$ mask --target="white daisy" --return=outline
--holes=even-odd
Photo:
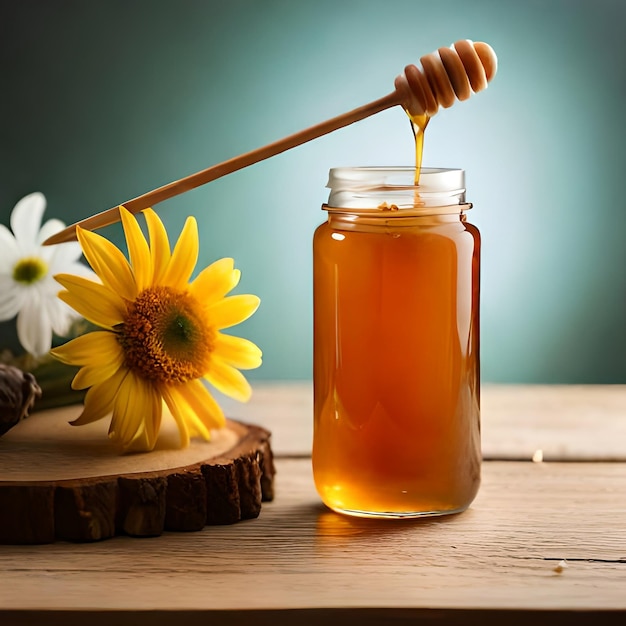
[[[10,220],[12,232],[0,223],[0,321],[5,321],[17,316],[17,332],[20,343],[27,352],[36,357],[41,357],[51,349],[53,333],[62,336],[68,333],[73,322],[81,316],[58,298],[59,287],[53,276],[59,273],[70,273],[92,278],[96,275],[79,261],[82,251],[77,241],[53,246],[42,246],[43,241],[64,228],[66,224],[56,219],[51,219],[41,226],[42,217],[46,207],[46,201],[43,194],[36,192],[23,197],[13,209]]]

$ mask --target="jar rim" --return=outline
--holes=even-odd
[[[454,168],[421,168],[420,173],[419,185],[414,184],[415,168],[407,166],[363,166],[361,167],[338,167],[330,169],[327,186],[330,190],[328,201],[324,208],[371,210],[392,207],[394,211],[402,211],[420,209],[431,207],[457,206],[465,203],[465,170]]]

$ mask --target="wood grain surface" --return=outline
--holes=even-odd
[[[626,465],[613,463],[572,463],[486,462],[483,483],[477,500],[467,512],[447,518],[394,522],[347,518],[327,511],[319,502],[312,483],[309,462],[303,459],[278,461],[277,501],[264,506],[258,519],[228,527],[212,527],[196,533],[166,535],[158,539],[138,541],[122,537],[96,544],[1,547],[0,566],[3,574],[0,598],[1,609],[57,610],[61,609],[102,610],[229,611],[339,608],[472,609],[626,610]],[[556,570],[563,559],[568,565],[559,574]]]
[[[258,625],[399,624],[467,625],[478,624],[614,625],[626,623],[626,463],[612,457],[620,455],[624,441],[611,441],[619,435],[626,388],[491,388],[486,403],[494,411],[485,424],[496,422],[504,440],[497,444],[509,460],[525,448],[552,441],[554,456],[562,450],[567,462],[485,461],[480,494],[467,512],[455,516],[409,521],[368,520],[339,516],[323,507],[315,491],[306,449],[309,424],[303,418],[310,396],[306,385],[266,385],[249,406],[258,423],[284,428],[296,443],[285,437],[278,452],[275,501],[264,505],[258,518],[229,526],[212,526],[193,533],[166,533],[157,538],[137,540],[121,536],[103,542],[84,544],[61,542],[39,546],[0,546],[0,623],[20,626],[35,624],[139,624],[254,624]],[[589,461],[607,445],[613,450],[611,462]],[[301,407],[302,414],[289,421],[288,406]]]
[[[488,460],[511,459],[530,460],[537,450],[542,450],[544,460],[583,460],[626,461],[626,385],[502,385],[486,384],[481,387],[481,409],[483,457]],[[311,452],[313,403],[311,382],[265,382],[256,385],[250,403],[242,405],[226,398],[220,399],[230,416],[261,425],[272,432],[272,449],[279,456],[309,456]]]

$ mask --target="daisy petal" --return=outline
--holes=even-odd
[[[229,365],[214,355],[211,361],[211,367],[209,372],[205,375],[205,379],[219,391],[232,398],[243,402],[247,402],[252,394],[252,390],[248,382],[244,376],[240,371]]]
[[[68,271],[68,265],[76,264],[82,255],[82,250],[78,242],[68,242],[52,246],[47,246],[46,249],[50,249],[53,253],[49,260],[50,273],[57,273],[60,271]]]
[[[217,356],[230,365],[239,369],[253,369],[259,367],[262,363],[262,351],[252,342],[246,339],[225,334],[218,333],[215,340],[215,351]]]
[[[202,271],[198,275],[190,285],[190,292],[200,301],[208,305],[213,303],[221,299],[238,284],[241,275],[240,271],[234,269],[234,261],[230,258],[223,258],[211,264]]]
[[[260,304],[260,300],[256,295],[243,294],[241,295],[229,296],[207,307],[207,313],[215,327],[219,329],[229,328],[246,320],[255,312]]]
[[[65,223],[57,219],[53,219],[47,220],[41,227],[36,236],[36,244],[40,247],[47,238],[59,232],[65,228]],[[68,244],[59,244],[58,247],[62,247]],[[45,248],[48,249],[54,250],[54,246]],[[76,242],[71,242],[76,245]]]
[[[37,238],[41,223],[42,217],[46,207],[46,201],[44,195],[39,192],[34,192],[22,198],[15,206],[11,214],[10,222],[13,233],[22,253],[26,254],[30,254],[37,248],[38,244]]]
[[[62,362],[70,365],[87,366],[97,366],[104,362],[109,361],[117,362],[118,360],[123,358],[123,351],[114,333],[106,331],[94,331],[78,337],[66,343],[51,350],[51,354]]]
[[[2,251],[2,255],[0,255],[0,273],[12,274],[15,263],[19,260],[20,254],[15,238],[4,225],[0,224],[0,248]]]
[[[58,270],[60,271],[51,272],[51,275],[67,273],[86,278],[94,282],[101,283],[101,282],[97,275],[88,267],[79,261],[66,263]]]
[[[153,273],[151,280],[152,284],[159,284],[168,265],[171,257],[170,246],[167,231],[155,211],[150,208],[144,211],[144,215],[146,220],[150,241],[150,250]]]
[[[112,243],[98,234],[76,227],[77,236],[85,256],[90,265],[105,285],[114,292],[129,300],[133,300],[138,295],[130,265],[120,250]]]
[[[55,334],[61,337],[67,335],[73,322],[80,316],[65,303],[55,296],[46,298],[44,305],[46,309],[52,330]]]
[[[127,243],[131,265],[137,289],[137,293],[143,291],[150,283],[152,277],[151,266],[151,259],[149,247],[137,220],[132,214],[123,207],[120,207],[120,214],[125,236]]]
[[[180,236],[176,244],[170,260],[162,280],[162,284],[180,289],[186,288],[188,282],[197,262],[199,245],[197,225],[195,218],[189,216],[186,221]]]
[[[0,292],[2,296],[0,299],[0,321],[5,321],[14,318],[25,305],[27,300],[27,289],[17,285],[11,278],[5,275],[0,275]]]
[[[39,295],[35,289],[31,289],[31,294],[29,298],[29,305],[22,308],[18,314],[17,319],[17,332],[19,340],[21,344],[27,352],[36,357],[42,356],[50,350],[52,343],[52,331],[50,322],[46,308],[42,306]]]
[[[128,372],[128,370],[121,368],[108,380],[100,383],[90,388],[85,397],[85,402],[83,411],[79,417],[70,423],[77,426],[87,424],[98,420],[106,416],[112,411],[115,398],[121,384]]]
[[[126,305],[118,295],[102,284],[91,281],[82,277],[68,274],[55,275],[55,279],[67,290],[59,292],[58,297],[78,312],[82,316],[96,325],[111,329],[117,324],[122,322],[126,313]]]

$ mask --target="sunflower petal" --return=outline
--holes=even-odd
[[[110,379],[124,363],[124,356],[121,351],[115,360],[101,359],[100,363],[96,365],[83,366],[74,377],[71,386],[74,389],[83,389],[91,387],[99,383]]]
[[[137,378],[129,369],[119,388],[114,401],[112,418],[109,429],[109,437],[114,440],[120,442],[124,449],[143,429],[143,416],[146,410],[141,401],[143,388]]]
[[[58,298],[64,302],[87,320],[100,327],[110,330],[118,323],[122,322],[122,318],[113,318],[105,313],[98,309],[96,302],[87,303],[85,300],[68,291],[59,291]]]
[[[151,254],[145,237],[136,218],[127,210],[123,206],[119,209],[122,224],[128,248],[129,256],[138,294],[149,286],[152,278]]]
[[[151,280],[152,284],[160,284],[164,273],[169,263],[171,256],[170,246],[167,232],[163,224],[154,210],[150,208],[144,211],[144,215],[146,220],[150,241],[151,264],[153,273]]]
[[[211,429],[224,428],[226,420],[222,409],[201,380],[196,379],[178,387],[180,394],[193,412],[206,428]]]
[[[120,386],[114,402],[113,414],[109,431],[109,435],[112,439],[120,442],[125,451],[148,451],[154,449],[161,419],[161,406],[160,397],[151,383],[137,376],[131,370],[124,379]]]
[[[54,277],[67,291],[61,291],[58,297],[74,309],[82,316],[96,325],[107,328],[111,328],[122,322],[126,313],[126,305],[120,296],[107,287],[101,284],[82,277],[69,274],[59,274]]]
[[[192,405],[194,401],[193,393],[188,390],[188,383],[174,387],[170,387],[171,392],[176,401],[178,407],[185,422],[190,436],[192,437],[197,435],[208,441],[211,437],[210,426],[206,425],[197,413],[195,409]]]
[[[105,361],[116,361],[123,358],[123,354],[122,349],[116,338],[116,334],[106,331],[95,331],[80,336],[60,346],[56,347],[51,350],[51,354],[64,363],[71,365],[88,366],[96,366]]]
[[[120,368],[110,379],[95,385],[88,390],[85,397],[84,409],[80,416],[69,424],[78,426],[87,424],[98,420],[106,416],[112,411],[115,399],[121,384],[128,372],[125,368]]]
[[[196,220],[192,217],[188,217],[186,221],[180,236],[176,244],[162,280],[162,284],[180,289],[186,288],[188,282],[197,262],[199,247],[198,232]]]
[[[248,294],[241,294],[225,298],[207,307],[207,313],[215,327],[219,329],[229,328],[246,320],[256,311],[260,304],[260,300],[257,296]]]
[[[157,440],[161,422],[163,402],[159,395],[152,398],[153,405],[149,415],[145,416],[141,428],[130,442],[124,449],[128,452],[145,452],[153,450]]]
[[[85,257],[92,268],[107,287],[127,300],[133,300],[138,293],[130,265],[121,251],[112,243],[105,238],[95,233],[76,227],[77,236]]]
[[[190,437],[189,430],[186,421],[177,401],[177,395],[173,390],[175,389],[171,386],[163,385],[160,390],[163,398],[175,421],[179,430],[180,436],[180,443],[181,447],[186,447],[189,445]]]
[[[239,369],[253,369],[259,367],[262,363],[262,352],[258,346],[252,342],[246,339],[221,333],[217,333],[215,341],[215,352],[218,357],[230,365]]]
[[[239,283],[241,272],[238,270],[234,269],[234,260],[231,258],[223,258],[213,263],[200,272],[191,284],[190,289],[191,293],[199,300],[207,305],[211,304],[221,299]]]
[[[249,383],[241,372],[223,361],[216,356],[212,357],[210,371],[206,374],[204,378],[219,391],[232,398],[243,402],[247,402],[252,394],[252,390]]]

